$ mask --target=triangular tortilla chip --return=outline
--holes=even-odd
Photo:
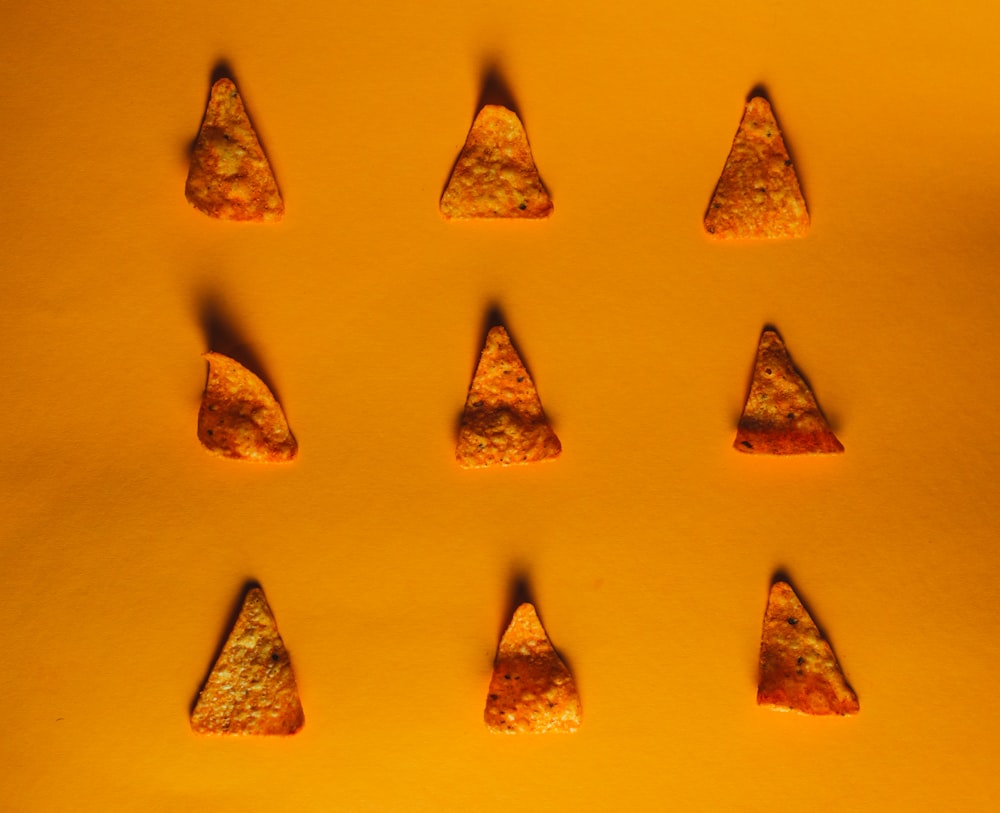
[[[810,219],[795,171],[768,101],[759,95],[749,101],[704,220],[706,231],[716,238],[767,238],[800,237],[806,235]]]
[[[761,336],[750,389],[733,446],[741,452],[778,455],[843,452],[844,448],[831,430],[807,384],[793,366],[784,344],[775,330],[765,329]]]
[[[456,457],[463,468],[524,464],[557,457],[561,452],[561,445],[544,414],[538,394],[526,369],[510,340],[505,328],[498,326],[489,331],[468,395],[460,428]]]
[[[262,590],[256,587],[248,591],[238,618],[199,696],[191,715],[191,726],[196,733],[239,735],[290,735],[298,731],[304,723],[304,716],[291,663],[270,608]]]
[[[485,105],[476,117],[440,202],[440,211],[448,219],[489,218],[545,218],[551,213],[553,205],[540,180],[523,126],[514,112],[500,105]]]
[[[266,385],[255,375],[233,359],[215,352],[204,353],[209,365],[208,377],[198,416],[198,438],[209,452],[229,458],[259,462],[290,462],[297,454],[297,443],[290,430],[283,411]]]
[[[581,721],[581,704],[573,677],[551,644],[532,604],[523,602],[517,609],[499,644],[484,715],[488,728],[495,733],[534,734],[576,731]]]
[[[222,78],[213,85],[202,126],[193,150],[185,192],[188,202],[206,214],[220,219],[239,221],[276,221],[282,217],[284,206],[273,173],[246,113],[239,93],[231,80]]]
[[[784,711],[792,710],[811,715],[852,715],[860,711],[857,696],[847,683],[830,645],[820,632],[789,584],[779,581],[772,585],[762,630],[759,681],[757,696],[757,704]]]

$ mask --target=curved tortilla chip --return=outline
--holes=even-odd
[[[295,458],[297,451],[297,443],[290,430],[283,411],[266,385],[255,375],[233,359],[215,352],[204,353],[209,365],[208,377],[198,416],[198,437],[206,449],[215,454],[228,458],[260,462],[287,462]]]
[[[464,468],[476,468],[497,465],[503,466],[529,463],[557,457],[561,452],[561,445],[544,414],[538,394],[526,369],[510,340],[505,328],[498,326],[489,331],[468,395],[461,423],[456,453],[457,462]]]
[[[771,588],[763,625],[760,654],[760,667],[757,704],[783,711],[795,711],[811,715],[853,715],[859,712],[859,703],[856,695],[846,681],[832,649],[788,583],[776,582]]]
[[[200,693],[191,715],[191,726],[196,733],[236,735],[288,735],[296,733],[304,724],[304,716],[291,663],[276,624],[274,616],[261,588],[252,588],[246,595],[241,611],[219,656]]]
[[[758,96],[749,101],[704,220],[705,231],[717,238],[775,238],[804,236],[808,230],[810,219],[795,171],[768,101]]]
[[[208,215],[220,219],[238,221],[276,221],[283,215],[284,205],[269,163],[260,145],[234,83],[230,79],[222,78],[213,85],[202,126],[193,151],[185,191],[186,198],[193,206]]]
[[[487,105],[482,108],[474,121],[440,202],[440,212],[449,219],[492,218],[544,218],[550,215],[553,205],[540,180],[523,126],[514,112],[500,105]]]
[[[573,677],[553,647],[531,603],[523,603],[517,608],[507,629],[501,638],[490,684],[484,717],[489,730],[496,733],[520,734],[567,733],[576,731],[581,721],[581,704]]]
[[[761,336],[750,389],[742,415],[739,421],[734,447],[741,452],[779,455],[821,453],[841,453],[845,449],[830,428],[808,386],[793,366],[784,344],[775,330],[765,329]]]

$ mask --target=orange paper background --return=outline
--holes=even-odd
[[[815,4],[503,3],[105,3],[74,6],[48,1],[7,5],[0,43],[0,145],[4,198],[0,314],[7,417],[0,530],[0,605],[3,621],[1,785],[5,810],[651,811],[656,810],[991,810],[998,794],[998,420],[1000,114],[994,5]],[[190,733],[187,714],[248,579],[264,585],[299,677],[307,725],[291,740],[201,739]],[[712,243],[699,224],[752,87],[768,88],[814,217],[807,239],[767,244]],[[518,469],[461,472],[452,461],[456,426],[491,306],[501,309],[566,450],[556,463]],[[447,223],[435,207],[492,65],[513,93],[556,210],[548,222]],[[584,726],[572,737],[491,737],[481,721],[491,664],[516,574],[525,575],[551,638],[575,673],[584,702]],[[213,222],[183,200],[187,156],[219,61],[228,63],[276,171],[288,212],[274,227]],[[754,701],[758,640],[768,584],[777,569],[786,571],[830,638],[862,705],[856,719],[815,719],[760,710]],[[221,335],[253,357],[281,399],[302,449],[287,467],[253,467],[207,456],[194,436],[206,349]],[[741,455],[730,448],[761,327],[777,325],[847,450],[840,458],[772,459]]]

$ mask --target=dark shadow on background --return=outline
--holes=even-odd
[[[497,60],[492,58],[485,61],[481,72],[481,89],[476,108],[473,114],[473,119],[485,105],[500,105],[513,111],[520,120],[521,114],[514,95],[504,77]]]
[[[748,104],[752,99],[760,97],[764,98],[771,105],[771,98],[765,84],[763,83],[756,83],[751,89],[747,95],[745,100]]]
[[[556,644],[550,635],[545,623],[543,614],[535,599],[527,569],[520,565],[513,565],[511,571],[508,592],[508,606],[498,638],[502,636],[510,622],[516,609],[524,603],[529,603],[534,607],[540,623],[545,631],[558,655],[575,679],[571,661]]]
[[[197,304],[200,324],[205,340],[206,349],[229,357],[238,362],[260,378],[280,403],[280,395],[273,385],[260,359],[230,313],[225,309],[219,296],[214,292],[207,292],[201,295]]]
[[[237,597],[218,641],[213,657],[205,672],[205,676],[196,693],[190,703],[188,712],[190,716],[193,712],[199,697],[204,688],[238,618],[246,597],[250,590],[261,586],[257,580],[247,579]]]
[[[508,579],[508,600],[505,613],[502,619],[502,624],[498,636],[498,642],[509,625],[515,611],[520,605],[527,602],[537,607],[531,587],[529,574],[524,566],[519,564],[513,564]]]
[[[470,128],[481,109],[486,105],[501,105],[515,112],[521,118],[513,94],[503,77],[497,61],[492,57],[484,60],[480,76],[480,92],[470,122]],[[446,190],[461,155],[461,149],[449,170],[447,177],[441,189],[439,200]]]

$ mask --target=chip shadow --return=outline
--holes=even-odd
[[[236,361],[256,375],[269,389],[280,404],[281,398],[268,375],[260,358],[235,320],[223,305],[220,297],[215,292],[207,291],[199,295],[197,299],[198,318],[205,340],[206,350],[217,352]]]
[[[508,584],[508,601],[506,609],[497,638],[498,643],[506,631],[518,607],[525,603],[531,604],[535,609],[536,615],[558,656],[566,666],[575,681],[576,677],[571,660],[556,645],[552,639],[542,613],[537,604],[527,568],[519,564],[515,564],[511,568]]]
[[[503,75],[497,59],[491,57],[484,60],[480,75],[480,92],[470,122],[470,129],[479,112],[487,105],[500,105],[512,111],[528,132],[515,97]],[[459,151],[452,164],[441,188],[439,199],[444,196],[465,145],[463,139],[463,146]],[[548,192],[548,187],[539,175],[542,185]]]

